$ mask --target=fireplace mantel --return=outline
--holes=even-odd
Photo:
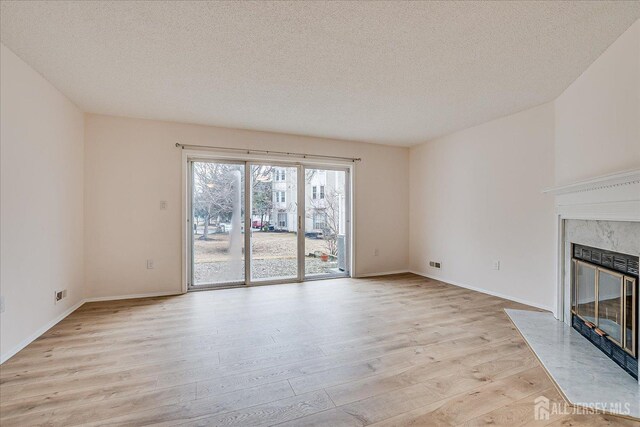
[[[557,216],[557,299],[554,315],[558,320],[569,322],[565,281],[565,253],[564,230],[565,220],[629,221],[634,222],[640,222],[640,168],[593,178],[544,190],[545,194],[555,196],[555,208]]]
[[[561,219],[609,220],[614,221],[640,221],[640,169],[634,169],[581,181],[544,190],[543,192],[555,196],[556,211]]]
[[[545,193],[550,193],[556,195],[578,192],[595,190],[605,188],[609,188],[617,186],[638,183],[640,182],[640,169],[636,169],[605,175],[590,179],[581,181],[566,185],[554,187],[543,191]]]

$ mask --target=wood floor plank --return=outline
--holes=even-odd
[[[118,414],[139,411],[161,405],[172,404],[192,400],[196,397],[195,383],[187,386],[182,386],[137,394],[121,398],[106,399],[96,403],[66,405],[56,409],[12,417],[4,418],[1,423],[3,427],[34,425],[73,426],[88,423],[97,420],[106,420]]]
[[[561,404],[565,402],[554,386],[539,393],[535,393],[522,399],[509,404],[477,417],[465,422],[460,426],[467,427],[480,427],[488,425],[522,427],[544,426],[560,420],[565,419],[565,415],[556,413],[549,413],[549,420],[537,420],[534,413],[535,403],[535,399],[541,395],[546,397],[552,402]]]
[[[307,375],[300,376],[290,379],[289,381],[295,393],[300,394],[351,381],[367,377],[382,372],[393,370],[403,370],[408,368],[412,365],[404,354],[399,353],[395,353],[390,355],[362,362],[346,365]]]
[[[550,427],[606,427],[611,426],[634,427],[638,427],[640,423],[636,421],[615,416],[606,414],[577,414],[566,416],[559,420],[547,425]]]
[[[269,403],[248,408],[217,416],[207,417],[194,421],[183,424],[184,426],[197,427],[222,426],[232,426],[236,425],[245,426],[249,425],[253,426],[272,425],[299,418],[335,407],[335,406],[324,391],[317,391]]]
[[[550,381],[505,314],[504,308],[534,309],[519,304],[411,274],[356,279],[344,279],[191,293],[177,296],[86,303],[0,367],[0,422],[1,426],[145,425],[218,425],[361,426],[377,423],[381,425],[528,425],[533,399],[539,394],[554,392]],[[556,425],[631,425],[628,420],[605,415],[561,415],[548,420]]]
[[[354,416],[347,413],[338,408],[334,408],[326,411],[324,411],[279,424],[276,425],[279,427],[323,427],[327,426],[336,427],[361,427],[365,425],[364,421],[359,419]]]
[[[10,400],[2,400],[0,408],[0,412],[4,418],[28,415],[33,413],[55,409],[73,404],[78,405],[103,401],[109,399],[133,395],[155,389],[156,383],[156,379],[142,379],[144,380],[125,381],[112,386],[101,387],[88,390],[74,390],[60,391],[49,394]]]
[[[190,422],[197,422],[201,419],[244,409],[295,396],[287,381],[281,381],[247,389],[181,403],[159,406],[152,408],[142,408],[114,416],[107,420],[100,420],[84,424],[88,426],[103,426],[107,425],[120,426],[163,425],[178,425]]]
[[[486,384],[456,395],[448,396],[444,399],[421,406],[381,421],[375,426],[437,425],[458,425],[478,416],[514,402],[536,392],[540,393],[551,385],[549,380],[540,366],[517,374],[510,377]]]

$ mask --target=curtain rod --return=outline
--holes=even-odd
[[[248,149],[212,146],[194,145],[176,143],[175,146],[182,149],[199,149],[222,150],[241,152],[245,154],[262,154],[299,157],[306,158],[312,158],[332,160],[347,160],[353,162],[358,162],[362,160],[361,158],[356,158],[336,156],[322,155],[308,154],[304,153],[288,152],[265,150]]]

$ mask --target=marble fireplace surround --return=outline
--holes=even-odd
[[[614,401],[630,403],[630,409],[625,415],[640,420],[640,380],[635,380],[606,356],[571,326],[570,304],[571,244],[576,243],[640,257],[640,168],[608,175],[545,190],[544,193],[555,196],[557,223],[557,244],[556,248],[557,270],[556,302],[554,314],[513,310],[507,313],[569,403],[575,406],[584,406],[585,402],[600,404]]]
[[[555,196],[555,201],[557,220],[557,291],[554,317],[570,325],[570,298],[571,242],[632,255],[640,256],[640,169],[635,169],[545,190],[544,193]]]

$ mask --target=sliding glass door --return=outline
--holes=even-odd
[[[298,191],[298,175],[299,167],[295,166],[264,164],[250,164],[251,191],[250,274],[250,282],[297,280],[299,276],[298,267]]]
[[[297,164],[194,159],[188,161],[190,190],[189,206],[190,232],[188,251],[189,265],[188,286],[191,290],[234,285],[274,283],[349,275],[350,233],[350,186],[349,169]]]
[[[332,169],[324,167],[306,167],[305,172],[305,214],[304,225],[305,231],[304,272],[306,278],[318,278],[348,275],[349,214],[348,169]]]
[[[191,205],[192,227],[191,246],[192,272],[191,283],[193,287],[241,284],[245,283],[244,235],[245,187],[245,163],[198,161],[192,161],[191,166]]]

